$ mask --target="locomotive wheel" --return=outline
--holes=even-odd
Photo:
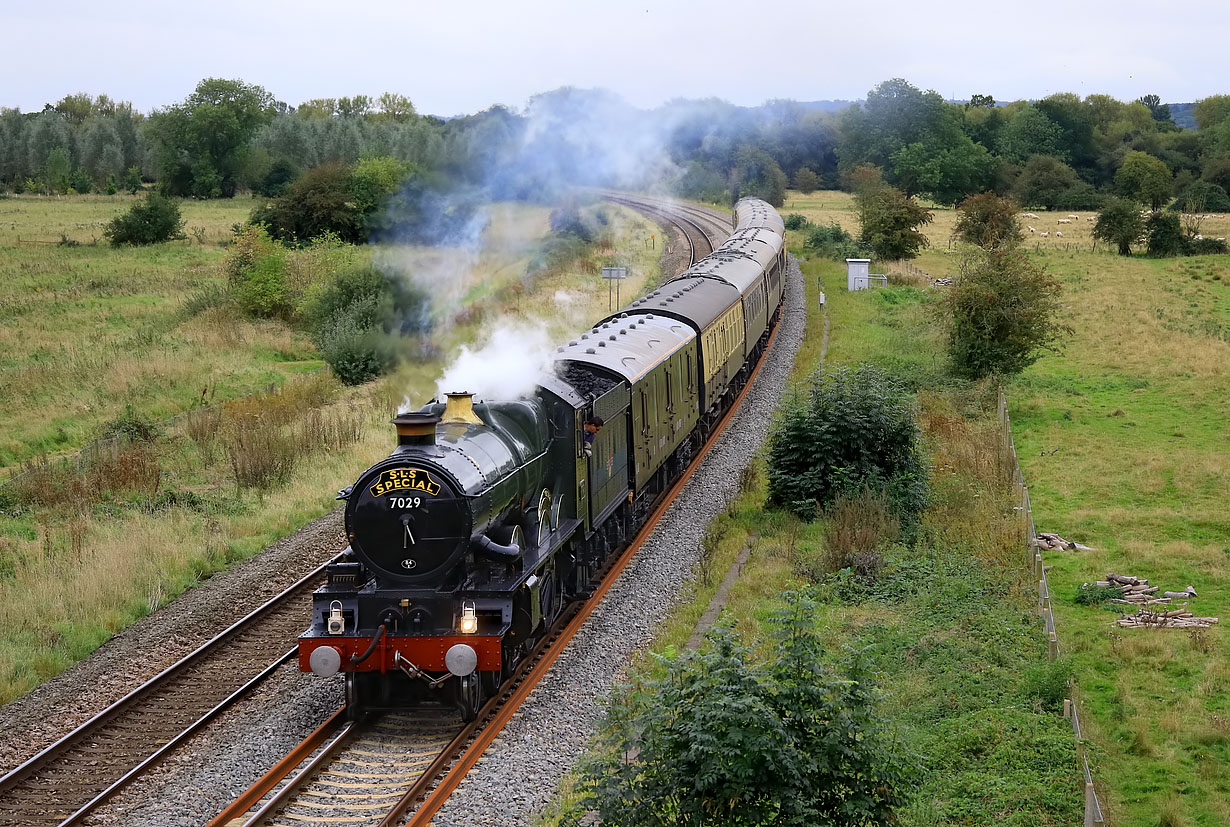
[[[540,611],[544,628],[549,628],[558,616],[562,603],[562,597],[557,577],[552,572],[546,571],[543,575],[540,591]]]
[[[379,677],[377,673],[361,672],[346,672],[345,677],[345,699],[348,719],[353,721],[361,718],[375,697],[376,681]]]
[[[474,720],[483,704],[484,696],[483,688],[479,673],[475,672],[457,679],[455,686],[455,703],[461,714],[463,722],[468,722]]]

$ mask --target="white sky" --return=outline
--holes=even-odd
[[[468,114],[498,103],[522,108],[529,96],[565,85],[609,88],[636,105],[650,107],[674,97],[719,97],[744,106],[772,99],[861,99],[875,83],[897,76],[953,99],[984,92],[1000,100],[1043,97],[1054,92],[1108,93],[1126,101],[1152,92],[1173,103],[1230,91],[1230,2],[1195,0],[1172,4],[1149,0],[1031,2],[868,0],[831,3],[782,0],[685,2],[681,0],[546,0],[542,2],[335,0],[211,0],[191,4],[161,0],[0,0],[0,104],[31,112],[72,92],[105,93],[145,111],[184,99],[203,77],[241,78],[294,105],[312,98],[400,91],[424,114]]]

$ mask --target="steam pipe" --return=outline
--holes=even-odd
[[[514,560],[521,556],[521,548],[514,543],[507,546],[501,545],[495,542],[489,537],[485,535],[480,535],[471,542],[476,550],[489,554],[497,559]]]
[[[373,638],[366,651],[360,656],[351,656],[350,660],[351,664],[356,666],[360,664],[370,657],[383,637],[386,631],[386,626],[382,624]]]

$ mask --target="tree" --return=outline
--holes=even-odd
[[[1122,195],[1147,205],[1153,210],[1157,210],[1171,197],[1173,184],[1170,171],[1161,160],[1144,152],[1134,151],[1128,152],[1115,177],[1115,185]]]
[[[414,106],[407,96],[400,94],[387,92],[380,95],[378,102],[380,113],[383,117],[399,122],[413,119],[416,114]]]
[[[989,249],[1012,245],[1020,242],[1022,235],[1018,214],[1019,209],[1015,202],[990,192],[967,197],[957,208],[959,216],[953,235],[966,242]]]
[[[1171,118],[1169,105],[1161,103],[1160,97],[1155,94],[1148,94],[1138,99],[1138,102],[1144,105],[1149,109],[1152,116],[1155,121],[1169,121]]]
[[[1099,213],[1092,234],[1097,239],[1116,244],[1120,255],[1127,256],[1131,255],[1131,246],[1144,233],[1144,222],[1137,204],[1125,199],[1116,198],[1110,200]]]
[[[916,257],[919,251],[929,245],[928,239],[918,228],[933,221],[932,213],[896,188],[885,185],[866,189],[855,198],[861,225],[860,243],[872,251],[877,258],[892,260],[910,259]]]
[[[285,241],[306,241],[327,232],[336,233],[342,240],[353,243],[360,243],[365,240],[363,216],[356,206],[352,189],[350,168],[340,163],[327,163],[306,171],[290,185],[285,194],[255,209],[250,219],[253,224],[267,224],[272,237]]]
[[[150,192],[145,199],[137,202],[124,214],[113,219],[105,228],[104,234],[113,246],[132,245],[146,245],[184,238],[182,231],[184,225],[178,203],[155,192]]]
[[[272,95],[259,86],[245,84],[239,80],[209,78],[201,81],[184,102],[154,113],[150,120],[149,133],[155,144],[159,185],[167,194],[200,197],[234,196],[246,152],[257,130],[272,119],[275,103]]]
[[[1169,207],[1173,210],[1180,210],[1187,213],[1198,213],[1202,214],[1206,212],[1221,213],[1230,212],[1230,196],[1223,187],[1205,180],[1199,180],[1189,185]]]
[[[598,734],[596,754],[582,765],[578,810],[596,810],[604,823],[626,827],[659,827],[665,824],[696,827],[792,827],[844,824],[874,827],[891,824],[917,769],[908,762],[898,742],[876,711],[878,693],[863,654],[852,653],[839,673],[825,664],[826,647],[814,627],[815,603],[802,594],[786,593],[786,608],[772,616],[772,659],[762,666],[752,662],[752,651],[724,626],[713,630],[703,651],[661,660],[667,673],[638,681],[640,688],[617,695]]]
[[[735,165],[731,172],[731,189],[735,199],[751,196],[761,198],[775,207],[780,207],[784,204],[787,178],[775,161],[764,151],[752,146],[742,146],[736,153]]]
[[[909,194],[923,194],[942,204],[955,204],[970,194],[983,190],[991,184],[995,163],[989,152],[966,136],[962,135],[949,145],[942,147],[920,143],[909,144],[893,155],[891,161],[894,181]]]
[[[947,351],[957,374],[970,378],[1020,373],[1047,352],[1058,352],[1056,338],[1068,329],[1059,322],[1061,287],[1042,266],[1033,262],[1015,248],[1002,247],[997,249],[971,249],[961,258],[955,283],[944,292],[941,308],[948,320]]]
[[[903,523],[915,522],[925,502],[926,466],[912,399],[901,384],[872,365],[819,371],[810,378],[808,386],[791,401],[770,436],[768,462],[769,502],[809,519],[841,497],[866,489],[886,494]]]
[[[998,135],[997,152],[1004,159],[1014,163],[1023,163],[1032,156],[1039,155],[1050,156],[1065,161],[1069,154],[1063,145],[1063,129],[1036,106],[1029,105],[1016,112],[1000,130]]]
[[[66,194],[71,186],[71,163],[68,151],[63,147],[56,147],[49,154],[41,172],[41,176],[46,192],[50,194]]]
[[[1207,97],[1196,102],[1193,112],[1199,131],[1207,130],[1219,124],[1230,116],[1230,95],[1223,94]]]
[[[1028,207],[1041,207],[1047,209],[1054,209],[1069,191],[1082,184],[1075,171],[1057,158],[1045,155],[1036,155],[1029,158],[1013,187],[1013,193],[1018,203]]]
[[[803,167],[796,171],[794,181],[794,185],[797,190],[804,194],[809,194],[820,188],[821,184],[819,176],[809,168]]]
[[[968,106],[974,108],[994,108],[996,104],[995,100],[992,95],[973,94]]]

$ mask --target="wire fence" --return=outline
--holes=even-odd
[[[1011,429],[1011,423],[1005,392],[1001,386],[998,393],[997,415],[1001,426],[1002,450],[1012,469],[1014,487],[1018,493],[1020,504],[1016,507],[1021,514],[1026,535],[1026,565],[1033,572],[1038,585],[1038,610],[1043,619],[1049,659],[1054,662],[1060,655],[1058,636],[1051,605],[1051,594],[1047,576],[1047,569],[1036,541],[1037,536],[1028,489],[1017,455]],[[1068,696],[1064,702],[1064,714],[1071,722],[1077,745],[1077,752],[1082,768],[1085,790],[1084,826],[1089,827],[1102,827],[1105,823],[1101,805],[1095,789],[1079,717],[1074,684],[1069,679]]]

